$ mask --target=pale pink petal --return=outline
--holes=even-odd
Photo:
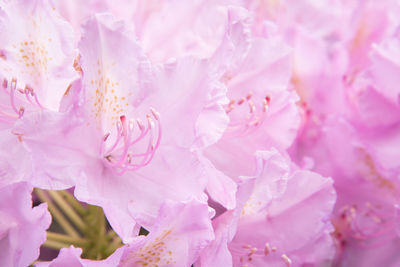
[[[218,117],[210,119],[226,121],[224,114],[220,115],[220,99],[223,92],[219,92],[220,88],[216,88],[217,82],[212,76],[210,72],[209,62],[205,60],[199,60],[192,58],[183,58],[161,66],[155,66],[153,74],[147,86],[143,87],[141,92],[146,97],[141,103],[135,102],[136,112],[143,115],[150,107],[154,107],[160,114],[160,119],[163,129],[163,142],[168,143],[174,143],[180,146],[189,147],[195,143],[196,139],[204,138],[200,135],[213,136],[214,132],[209,133],[203,128],[207,126],[203,122],[196,123],[199,116],[209,105],[211,109],[217,109]],[[216,127],[213,131],[220,132],[220,128]],[[216,122],[210,123],[215,125]]]
[[[237,188],[237,184],[229,177],[214,167],[210,161],[201,155],[200,159],[204,167],[206,172],[206,176],[209,177],[206,189],[211,198],[215,201],[219,203],[228,209],[234,209],[236,205],[236,196],[235,198]]]
[[[16,1],[4,1],[1,5],[3,12],[1,15],[0,26],[3,30],[3,34],[0,38],[0,47],[4,56],[0,60],[1,71],[10,79],[15,76],[21,84],[29,85],[36,93],[41,102],[42,106],[55,110],[57,110],[62,96],[67,87],[77,76],[77,74],[73,67],[73,63],[75,56],[72,27],[58,15],[53,9],[47,0],[36,0],[32,1],[20,0]]]
[[[0,224],[0,266],[19,266],[24,267],[30,265],[39,255],[39,248],[46,239],[46,230],[49,226],[51,222],[51,217],[47,209],[47,204],[42,204],[32,209],[32,202],[31,197],[32,187],[27,183],[22,182],[13,184],[0,188],[0,215],[1,219]]]
[[[386,98],[393,103],[399,105],[400,89],[395,85],[399,83],[399,79],[398,75],[400,72],[400,43],[397,37],[386,40],[386,41],[381,44],[373,47],[371,56],[373,64],[371,68],[371,73],[374,84],[378,91]]]
[[[138,44],[131,38],[126,30],[122,21],[118,21],[109,14],[97,14],[86,23],[84,27],[83,36],[79,44],[79,48],[81,56],[80,61],[83,73],[83,77],[84,93],[83,97],[85,114],[91,122],[91,127],[96,127],[106,133],[112,131],[120,116],[134,113],[132,104],[140,101],[143,95],[139,94],[139,66],[147,63]]]
[[[332,180],[313,172],[302,170],[288,170],[289,161],[272,150],[264,153],[258,152],[264,159],[263,165],[264,169],[256,180],[254,190],[241,210],[236,233],[229,245],[234,261],[234,267],[252,263],[256,266],[262,266],[268,264],[273,264],[277,266],[285,266],[291,263],[296,266],[307,262],[318,265],[321,260],[331,260],[333,255],[324,250],[317,256],[313,256],[314,250],[311,245],[323,235],[332,231],[329,221],[329,217],[336,199],[336,195],[332,185]],[[325,249],[331,249],[332,242],[328,240]]]
[[[134,224],[135,220],[145,227],[153,224],[160,206],[166,199],[180,201],[187,200],[194,197],[201,199],[205,199],[205,195],[203,191],[206,185],[206,172],[195,155],[183,149],[169,148],[164,147],[157,152],[153,159],[151,164],[138,170],[121,175],[117,175],[111,170],[94,165],[88,165],[85,173],[79,176],[76,180],[75,194],[78,199],[89,203],[102,206],[114,229],[122,238],[128,242],[137,229]],[[98,164],[94,162],[91,164]]]
[[[23,143],[19,141],[17,136],[10,134],[8,130],[0,131],[0,187],[17,182],[24,180],[29,180],[29,174],[32,174],[31,158]]]
[[[32,172],[27,174],[30,182],[37,187],[54,190],[67,188],[73,186],[82,169],[90,158],[86,153],[90,153],[90,148],[94,146],[93,141],[89,136],[85,139],[85,135],[75,126],[76,122],[72,118],[71,114],[65,113],[66,114],[49,111],[41,111],[24,116],[20,121],[19,119],[12,131],[16,140],[19,135],[21,141],[26,150],[22,156],[29,157],[32,165]],[[86,140],[82,145],[81,140]]]
[[[204,58],[210,57],[221,41],[227,25],[227,19],[228,15],[226,1],[211,1],[197,0],[193,1],[176,0],[172,1],[159,3],[148,15],[145,20],[138,29],[138,34],[143,43],[146,52],[154,61],[164,61],[170,58],[175,58],[183,56],[194,56]]]
[[[119,266],[130,266],[152,264],[163,266],[189,266],[195,262],[201,251],[214,238],[208,209],[206,204],[193,200],[185,204],[181,203],[166,202],[160,209],[157,222],[149,229],[150,233],[146,238],[140,238],[135,242],[124,247],[123,255]]]
[[[35,263],[35,266],[40,267],[98,267],[113,267],[117,266],[120,260],[122,251],[118,250],[106,259],[101,261],[81,259],[82,249],[71,246],[68,248],[62,248],[59,253],[56,259],[55,259],[50,262],[39,262]]]

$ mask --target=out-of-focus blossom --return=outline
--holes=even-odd
[[[50,214],[47,210],[47,204],[40,204],[39,206],[32,208],[32,202],[31,197],[32,187],[27,183],[21,182],[5,186],[0,188],[0,247],[0,266],[17,266],[24,267],[29,265],[39,257],[39,248],[46,239],[46,229],[49,227],[51,220]]]
[[[279,35],[273,34],[265,38],[252,38],[248,36],[249,27],[246,14],[232,12],[235,16],[230,29],[226,34],[225,39],[213,57],[213,61],[220,74],[220,80],[228,89],[227,94],[229,101],[225,106],[225,111],[230,120],[226,130],[220,140],[215,144],[205,149],[203,154],[223,175],[218,176],[227,184],[230,178],[234,180],[243,175],[249,176],[255,174],[254,154],[256,150],[267,149],[273,147],[284,150],[291,145],[296,136],[300,121],[299,110],[296,103],[298,98],[295,92],[288,87],[291,73],[290,54],[290,48],[285,45]],[[214,194],[217,190],[211,182],[208,187],[208,191],[215,200],[228,208],[234,207],[234,191],[222,192]]]
[[[323,177],[316,173],[297,169],[275,150],[257,152],[259,175],[254,182],[253,188],[244,204],[239,206],[240,210],[234,211],[229,211],[215,219],[216,236],[221,250],[232,255],[233,266],[261,266],[269,264],[276,266],[299,266],[303,264],[329,264],[333,258],[333,241],[329,234],[334,230],[328,221],[336,198],[331,179]],[[213,262],[213,259],[222,260],[215,248],[209,251],[205,250],[202,256],[201,262]],[[239,190],[242,195],[239,200],[246,195],[246,190]]]
[[[335,235],[339,262],[345,266],[374,266],[380,262],[387,262],[388,267],[399,263],[397,257],[388,257],[393,246],[397,246],[399,239],[397,232],[398,215],[397,207],[399,199],[398,182],[398,176],[392,176],[392,172],[380,168],[374,160],[373,151],[369,150],[368,143],[364,143],[353,126],[342,118],[330,118],[324,128],[324,135],[319,146],[325,146],[326,157],[330,159],[329,163],[325,163],[321,158],[316,162],[315,169],[320,172],[335,178],[335,187],[337,191],[338,198],[332,220],[335,227]],[[347,144],[340,150],[336,149],[338,144]]]

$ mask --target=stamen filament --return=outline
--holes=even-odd
[[[136,119],[136,123],[139,129],[137,136],[133,138],[134,126],[133,121],[130,121],[128,126],[125,116],[121,116],[118,124],[117,125],[117,138],[112,146],[104,156],[107,160],[109,165],[112,167],[111,169],[115,174],[120,175],[124,174],[127,170],[136,170],[150,163],[160,142],[162,132],[161,129],[161,125],[159,122],[159,114],[154,109],[150,109],[151,113],[146,115],[147,119],[147,124],[146,128],[139,119]],[[145,138],[148,140],[146,151],[141,153],[132,153],[132,147]],[[141,158],[139,162],[135,162],[132,160]],[[155,128],[158,127],[157,135],[155,133]],[[105,145],[106,140],[106,137],[102,145]],[[158,122],[156,127],[154,121]]]

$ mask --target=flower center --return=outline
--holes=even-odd
[[[249,244],[243,244],[245,245],[232,243],[229,246],[230,251],[235,254],[239,256],[239,260],[241,264],[241,267],[248,267],[253,266],[252,262],[255,257],[261,258],[264,257],[272,257],[274,258],[279,257],[286,265],[288,267],[292,266],[292,260],[284,253],[279,254],[277,249],[275,246],[271,246],[269,242],[266,242],[264,247],[260,248],[260,247],[253,246]]]
[[[253,95],[250,91],[247,96],[239,99],[231,99],[229,103],[225,108],[226,113],[230,116],[230,122],[227,131],[228,133],[232,133],[236,135],[240,135],[247,134],[251,131],[255,129],[262,123],[267,112],[270,104],[271,98],[267,96],[261,100],[257,99],[253,102]]]
[[[12,78],[11,82],[4,78],[1,84],[1,90],[2,98],[4,97],[9,100],[9,105],[4,105],[5,101],[0,105],[1,108],[0,113],[0,122],[12,124],[17,119],[22,117],[27,109],[33,107],[34,109],[38,108],[43,109],[43,107],[40,103],[38,99],[37,95],[33,89],[28,85],[23,89],[17,87],[17,78]]]
[[[398,215],[398,207],[390,211],[384,211],[380,205],[374,205],[369,202],[366,202],[361,206],[354,205],[350,206],[344,206],[341,211],[339,218],[333,221],[336,229],[334,235],[340,246],[344,247],[349,240],[354,240],[362,247],[375,247],[387,242],[394,237],[393,232],[395,229],[395,220]]]
[[[161,129],[160,118],[158,112],[151,108],[150,113],[146,115],[147,124],[145,124],[139,119],[127,121],[125,115],[120,116],[119,120],[116,125],[116,136],[114,142],[109,142],[110,133],[107,133],[104,137],[100,152],[107,164],[116,174],[121,175],[130,170],[136,170],[149,164],[154,156],[156,150],[159,146],[161,139],[162,130]],[[139,153],[136,151],[143,151]]]

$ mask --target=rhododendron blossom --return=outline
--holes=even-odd
[[[119,266],[236,267],[279,266],[354,267],[398,266],[400,237],[400,89],[399,1],[269,0],[167,0],[87,0],[0,0],[0,266]]]

